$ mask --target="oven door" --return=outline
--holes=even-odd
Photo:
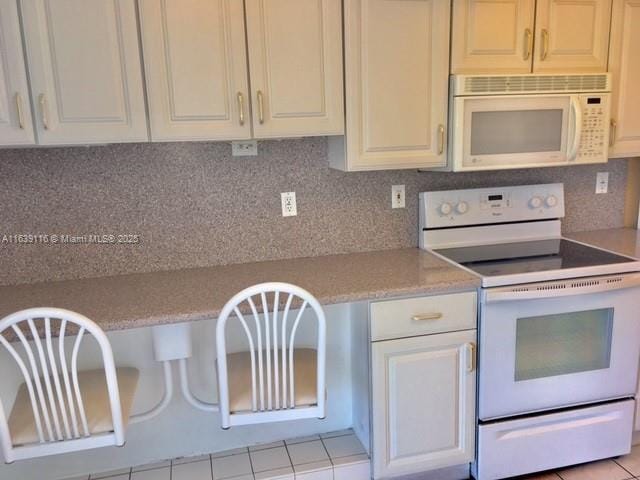
[[[638,378],[638,363],[640,356],[640,274],[633,274],[541,283],[483,290],[481,298],[479,377],[479,415],[481,420],[486,420],[587,403],[634,396]]]
[[[564,165],[576,157],[582,123],[581,118],[582,107],[577,97],[565,94],[561,95],[458,97],[454,99],[453,113],[452,152],[454,171],[520,168]]]

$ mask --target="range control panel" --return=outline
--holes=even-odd
[[[420,230],[439,228],[480,225],[538,220],[560,219],[564,217],[564,191],[563,184],[546,184],[538,185],[430,192],[420,193]]]
[[[608,155],[609,136],[610,126],[609,94],[595,94],[593,95],[580,95],[579,100],[581,105],[582,115],[582,129],[577,158],[581,162],[606,162]]]

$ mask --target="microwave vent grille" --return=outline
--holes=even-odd
[[[503,76],[465,76],[463,86],[464,92],[458,94],[497,94],[512,93],[563,92],[598,91],[608,91],[608,74],[586,74],[584,75],[525,75]]]

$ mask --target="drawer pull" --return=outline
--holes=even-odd
[[[415,315],[411,317],[412,321],[420,322],[422,321],[437,320],[442,318],[444,314],[440,313],[428,313],[426,314],[421,314]]]

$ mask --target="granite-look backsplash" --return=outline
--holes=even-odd
[[[0,150],[0,285],[237,263],[255,261],[417,246],[418,192],[428,190],[559,182],[565,182],[567,203],[566,231],[622,227],[628,161],[611,161],[608,165],[464,174],[408,171],[345,173],[328,168],[326,138],[259,142],[259,157],[231,157],[230,143],[129,144],[89,147]],[[139,244],[9,244],[4,236],[17,234],[94,235],[139,235]],[[280,192],[296,191],[299,216],[281,218]],[[391,188],[395,184],[406,184],[407,209],[391,210]],[[595,196],[594,191],[597,171],[610,171],[610,194]]]

